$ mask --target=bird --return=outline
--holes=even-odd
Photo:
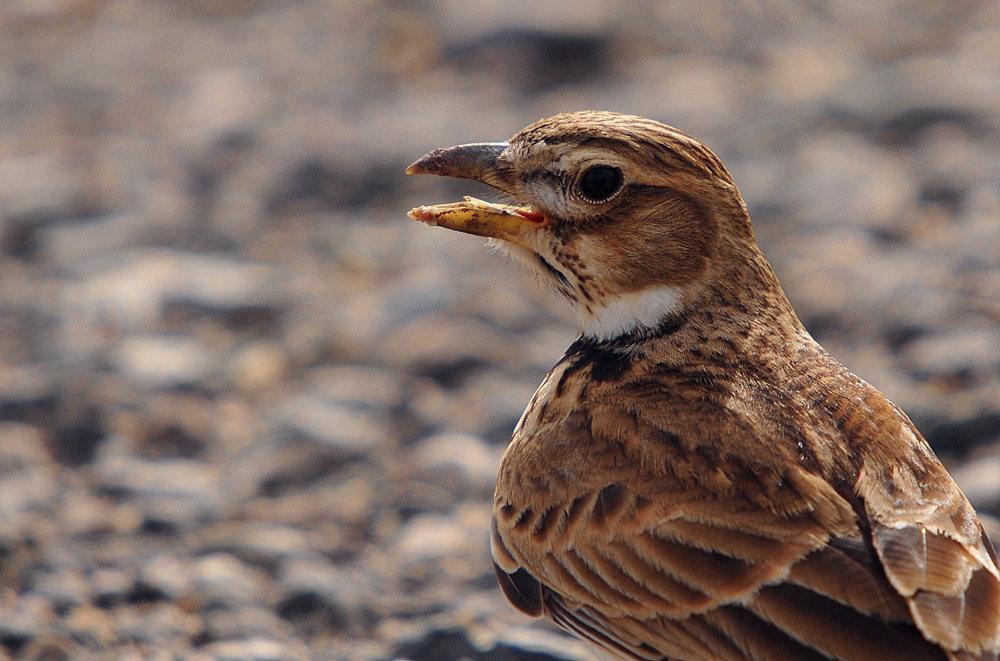
[[[910,419],[880,391],[846,369],[813,339],[800,321],[756,242],[745,203],[726,167],[709,148],[681,131],[651,119],[603,111],[579,111],[541,119],[505,141],[467,144],[430,151],[406,172],[472,179],[495,189],[503,203],[478,200],[415,207],[409,215],[428,224],[485,237],[536,273],[571,303],[579,318],[580,334],[542,382],[525,410],[501,461],[494,499],[489,549],[501,590],[513,607],[532,617],[544,617],[588,643],[600,658],[685,661],[978,661],[997,660],[1000,652],[1000,571],[996,552],[976,512]]]

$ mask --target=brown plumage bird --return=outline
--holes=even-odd
[[[525,411],[502,461],[495,495],[492,554],[502,590],[515,607],[532,616],[545,616],[615,659],[844,661],[997,660],[1000,649],[1000,573],[996,553],[971,506],[907,416],[880,393],[829,356],[804,330],[756,243],[744,203],[726,168],[708,148],[680,131],[648,119],[605,112],[581,112],[545,118],[505,142],[464,145],[430,152],[406,171],[479,179],[511,197],[516,207],[474,201],[413,209],[413,218],[493,239],[543,276],[576,307],[583,332],[548,375]]]

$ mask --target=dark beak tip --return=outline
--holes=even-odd
[[[507,143],[472,143],[451,147],[436,149],[424,155],[405,170],[406,174],[429,174],[478,180],[493,186],[498,180],[495,169],[496,159],[507,146]]]

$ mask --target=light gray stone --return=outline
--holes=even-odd
[[[169,599],[174,600],[189,598],[194,595],[196,578],[191,560],[174,555],[164,551],[152,557],[142,568],[140,572],[140,579],[143,584],[163,594]]]
[[[198,559],[193,568],[195,590],[207,608],[224,608],[229,609],[243,607],[262,601],[265,593],[261,579],[257,573],[233,555],[225,553],[214,553]]]
[[[1000,366],[1000,329],[989,327],[966,327],[934,333],[919,338],[907,346],[905,354],[909,368],[918,374],[949,376],[969,372],[990,371]]]
[[[117,348],[113,360],[119,372],[141,384],[154,388],[168,388],[196,384],[212,373],[220,357],[209,350],[193,337],[177,335],[159,335],[155,336],[134,336],[125,338]]]
[[[466,480],[475,487],[492,489],[495,482],[503,447],[487,445],[481,438],[471,434],[453,433],[433,435],[422,440],[411,450],[415,468],[423,470],[449,466],[457,468]]]
[[[994,456],[987,456],[974,459],[951,470],[951,474],[968,499],[976,509],[989,511],[994,510],[1000,505],[1000,457]]]
[[[94,467],[95,476],[103,487],[119,490],[131,495],[145,518],[181,526],[191,525],[217,516],[224,500],[221,490],[221,472],[218,467],[198,461],[186,459],[147,460],[142,458],[119,455],[101,457]]]
[[[205,646],[202,651],[217,661],[306,661],[310,658],[305,649],[299,645],[294,645],[267,638],[251,638],[246,640],[219,641]]]
[[[364,453],[388,438],[388,429],[380,417],[364,410],[363,408],[335,402],[309,394],[298,394],[290,397],[284,402],[280,414],[281,423],[294,433],[349,453],[356,454]]]

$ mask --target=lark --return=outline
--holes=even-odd
[[[805,331],[756,243],[746,207],[727,169],[706,146],[675,128],[635,116],[588,110],[541,119],[506,142],[469,144],[432,151],[406,170],[486,182],[512,201],[507,206],[475,200],[415,208],[410,215],[429,224],[487,237],[539,274],[569,301],[579,315],[581,334],[543,381],[519,422],[501,463],[495,495],[490,549],[501,589],[513,606],[531,616],[544,616],[593,645],[603,657],[639,660],[844,661],[995,660],[1000,650],[1000,572],[996,552],[970,504],[907,416],[881,393],[838,363]]]

